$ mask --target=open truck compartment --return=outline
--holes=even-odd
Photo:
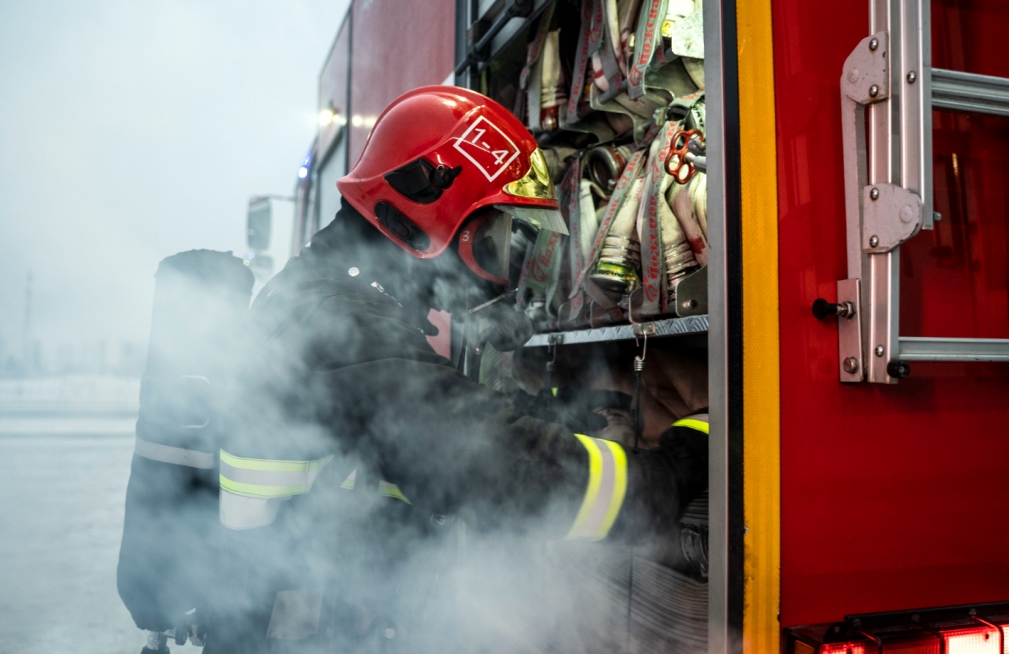
[[[672,574],[656,550],[561,544],[529,551],[542,564],[536,601],[548,601],[565,618],[550,628],[563,651],[878,651],[874,627],[893,652],[903,612],[926,608],[935,630],[973,626],[1009,598],[1009,532],[999,517],[1009,498],[1001,477],[1009,462],[1004,399],[1009,391],[1009,230],[1009,65],[1001,41],[1009,25],[1009,10],[995,0],[873,0],[862,3],[772,0],[355,0],[320,74],[319,111],[328,113],[299,170],[295,249],[331,220],[340,202],[334,182],[354,165],[381,110],[403,91],[428,84],[457,84],[485,93],[513,111],[537,137],[570,234],[531,240],[516,303],[534,319],[538,332],[515,354],[473,349],[473,325],[456,317],[433,342],[468,374],[493,387],[538,392],[568,385],[640,396],[645,447],[677,416],[709,407],[709,494],[690,510],[708,551],[705,575]],[[981,647],[1002,647],[1001,622]],[[575,575],[578,562],[592,561],[593,575]],[[954,620],[934,607],[964,606]],[[590,610],[578,609],[579,597],[594,597]]]

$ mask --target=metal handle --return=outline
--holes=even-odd
[[[841,318],[852,319],[856,314],[856,308],[854,303],[850,301],[846,301],[835,303],[831,303],[823,298],[818,298],[813,302],[812,309],[813,315],[819,320],[823,320],[831,316],[836,316]]]

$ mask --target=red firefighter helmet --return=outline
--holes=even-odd
[[[410,91],[392,102],[377,119],[361,156],[351,173],[336,183],[343,197],[382,233],[414,257],[425,259],[436,257],[446,249],[469,218],[481,214],[460,235],[460,257],[477,274],[496,283],[506,283],[511,217],[541,228],[568,233],[558,210],[556,195],[544,157],[533,137],[516,117],[499,104],[479,93],[453,86],[426,86]]]

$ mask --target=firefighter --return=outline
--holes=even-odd
[[[458,518],[482,532],[629,543],[672,528],[686,505],[707,488],[707,443],[692,429],[672,429],[656,450],[638,450],[586,435],[551,420],[549,408],[492,392],[463,375],[428,344],[430,309],[440,309],[489,324],[482,337],[501,349],[515,349],[532,334],[527,320],[514,309],[514,289],[525,243],[540,229],[566,232],[543,155],[530,133],[506,109],[480,94],[457,87],[431,85],[398,97],[380,116],[353,171],[337,182],[343,204],[336,216],[260,293],[251,309],[262,338],[234,392],[234,409],[220,453],[220,519],[230,537],[230,586],[221,590],[229,605],[218,617],[205,652],[332,649],[334,641],[375,631],[392,640],[401,626],[375,608],[366,619],[352,605],[386,606],[402,593],[395,588],[396,570],[410,567],[419,542],[438,537],[439,526]]]

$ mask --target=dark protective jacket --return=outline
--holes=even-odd
[[[427,344],[419,312],[394,300],[395,289],[372,283],[381,270],[326,239],[326,229],[262,291],[252,310],[261,337],[233,394],[233,412],[221,449],[221,521],[230,540],[229,608],[219,618],[207,651],[257,651],[267,641],[298,641],[301,646],[332,647],[332,640],[361,634],[360,605],[389,606],[391,597],[403,598],[400,572],[417,566],[446,522],[461,518],[473,529],[541,538],[630,539],[678,521],[684,505],[706,487],[706,443],[694,438],[671,446],[664,456],[625,449],[618,444],[573,433],[570,428],[528,415],[527,409],[463,376]],[[346,205],[335,221],[357,219]]]

